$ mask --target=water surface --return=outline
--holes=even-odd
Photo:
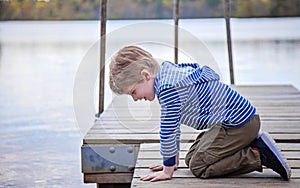
[[[92,184],[88,185],[83,183],[80,165],[80,148],[82,141],[82,136],[76,122],[73,106],[73,89],[75,76],[79,65],[91,46],[99,39],[99,21],[68,21],[66,22],[0,22],[0,167],[0,187],[14,186],[19,187],[76,187],[95,186]],[[300,66],[299,62],[300,56],[300,18],[289,18],[287,19],[232,19],[233,54],[236,84],[292,84],[300,89]],[[224,19],[204,19],[202,20],[184,20],[180,22],[181,26],[196,36],[205,43],[215,59],[221,71],[223,81],[229,84],[225,26]],[[144,21],[108,21],[108,33],[127,25]],[[153,48],[153,55],[171,57],[173,54],[165,54],[158,48]],[[163,20],[164,23],[173,23],[169,20]],[[109,104],[108,98],[105,105]]]

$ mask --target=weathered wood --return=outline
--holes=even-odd
[[[186,151],[181,153],[180,157],[180,161],[178,170],[174,172],[173,179],[169,181],[153,183],[145,182],[140,181],[139,178],[146,175],[153,173],[147,167],[154,165],[161,164],[161,160],[159,156],[159,144],[142,144],[140,148],[140,152],[138,158],[135,171],[134,176],[131,187],[172,187],[185,187],[191,185],[191,186],[200,187],[202,186],[207,187],[213,187],[219,185],[219,186],[224,185],[220,182],[226,183],[227,187],[237,186],[244,182],[246,182],[248,186],[250,183],[252,187],[259,185],[267,186],[269,184],[273,186],[283,187],[295,187],[299,182],[300,177],[299,158],[299,150],[295,153],[296,160],[292,160],[288,159],[288,163],[292,166],[292,180],[288,182],[282,181],[279,175],[275,173],[270,169],[264,169],[264,173],[254,172],[248,174],[230,177],[222,178],[215,178],[206,180],[202,180],[194,177],[189,170],[185,164],[183,159]],[[277,144],[280,148],[288,150],[290,145],[284,144]],[[299,144],[295,144],[294,146],[299,149]],[[287,152],[283,152],[284,155],[289,153]],[[188,147],[192,144],[187,144]],[[182,182],[184,183],[177,183]]]
[[[268,96],[276,95],[289,94],[299,94],[299,91],[294,86],[290,85],[233,85],[229,86],[236,90],[240,93],[245,96],[255,96],[264,94]]]
[[[220,178],[210,179],[186,178],[173,178],[172,180],[161,182],[154,182],[152,183],[140,181],[138,178],[134,178],[132,182],[132,188],[166,188],[170,187],[175,188],[222,188],[226,187],[235,188],[242,188],[265,187],[280,188],[284,187],[291,188],[299,187],[300,181],[299,179],[294,179],[288,182],[285,182],[277,178]]]
[[[158,127],[159,125],[159,119],[141,120],[137,120],[127,119],[129,120],[124,119],[120,119],[118,120],[109,120],[97,121],[91,129],[92,130],[101,129],[105,128],[106,129],[127,128],[138,128],[145,127],[143,128],[152,127]],[[262,116],[260,117],[261,121],[261,125],[267,127],[275,127],[279,128],[282,126],[294,126],[298,124],[298,122],[294,120],[297,120],[296,115],[290,117],[295,117],[295,119],[293,120],[286,121],[287,120],[282,120],[282,118],[277,117],[279,118],[273,117],[271,120],[271,117]],[[190,127],[182,125],[181,128],[183,129],[187,129]]]
[[[142,129],[141,127],[133,128],[130,129],[126,128],[122,128],[114,127],[117,129],[108,129],[104,131],[101,129],[100,128],[96,129],[97,128],[92,129],[91,135],[92,134],[135,134],[139,133],[146,134],[150,134],[150,133],[146,131],[151,131],[151,133],[155,133],[155,134],[159,132],[159,128],[157,125],[156,129],[152,129],[150,130],[147,128]],[[290,129],[286,129],[287,125],[283,125],[279,127],[270,127],[262,126],[261,129],[262,131],[266,131],[270,133],[271,134],[288,134],[286,133],[295,134],[300,134],[300,127],[294,127],[296,128],[290,127],[288,128]],[[184,134],[191,134],[196,133],[194,132],[196,131],[181,127],[181,132]]]
[[[96,119],[93,126],[83,139],[83,144],[89,144],[89,146],[130,144],[139,147],[140,150],[136,164],[136,173],[132,182],[132,187],[162,187],[172,187],[176,188],[183,187],[213,187],[217,186],[240,187],[241,184],[249,186],[295,187],[299,183],[300,172],[300,92],[291,85],[267,86],[231,86],[250,100],[252,104],[256,106],[258,115],[260,113],[261,123],[261,130],[268,132],[276,140],[277,145],[292,168],[292,180],[288,182],[281,181],[278,175],[269,169],[265,169],[263,173],[254,173],[242,176],[229,178],[219,178],[204,180],[193,177],[185,164],[184,159],[185,155],[195,138],[202,131],[196,131],[190,127],[183,125],[181,127],[181,146],[179,170],[175,172],[175,177],[170,181],[154,183],[144,182],[139,181],[140,176],[150,173],[148,166],[161,164],[162,160],[159,151],[159,131],[160,111],[158,100],[152,103],[146,102],[141,102],[135,103],[130,97],[124,96],[120,96],[115,98],[109,107],[100,118]],[[85,182],[102,183],[100,184],[126,183],[130,183],[133,173],[83,173]]]
[[[160,110],[159,106],[151,106],[153,107],[149,107],[133,109],[127,108],[129,109],[117,109],[109,110],[103,113],[103,117],[102,118],[96,121],[98,122],[112,120],[133,120],[137,121],[146,120],[146,121],[153,120],[159,120],[160,114]],[[280,118],[283,117],[292,117],[299,118],[300,106],[300,99],[297,103],[297,101],[292,101],[288,102],[284,101],[276,100],[272,102],[261,102],[257,105],[256,102],[252,102],[255,107],[256,105],[257,111],[257,113],[260,114],[261,118],[268,117]]]
[[[252,172],[248,174],[233,176],[229,176],[227,177],[244,178],[267,178],[265,177],[271,178],[269,177],[276,178],[280,178],[280,175],[279,175],[272,170],[270,169],[265,169],[264,168],[263,173],[257,172]],[[173,177],[174,179],[179,178],[195,178],[195,177],[188,168],[180,168],[174,172]],[[133,178],[139,178],[147,175],[153,173],[153,172],[148,169],[142,168],[136,168],[134,174]],[[294,179],[299,179],[300,177],[300,169],[292,169],[292,174],[291,178]]]
[[[143,129],[139,128],[129,129],[124,128],[116,129],[109,129],[105,131],[104,131],[100,129],[93,129],[91,134],[99,134],[97,135],[106,134],[135,134],[139,133],[144,134],[150,134],[155,133],[153,134],[158,134],[159,127],[158,126],[156,130],[149,130],[153,133],[145,132],[149,129]],[[262,126],[261,131],[265,131],[270,133],[271,134],[300,134],[300,129],[299,127],[286,129],[287,128],[283,126],[278,128],[274,127],[263,127]],[[182,134],[191,134],[195,133],[195,131],[187,129],[181,129]],[[132,133],[133,132],[135,133]]]
[[[138,157],[138,159],[142,160],[147,159],[154,159],[159,158],[160,160],[160,154],[159,150],[155,151],[147,151],[139,152]],[[300,151],[283,151],[282,154],[284,157],[288,159],[295,160],[299,159],[300,155]],[[179,157],[180,159],[184,159],[187,153],[187,151],[183,151],[179,153]],[[300,166],[296,166],[299,167],[300,167]]]
[[[232,88],[236,90],[244,96],[248,98],[260,98],[258,97],[265,98],[276,96],[299,96],[300,94],[299,92],[294,86],[290,85],[247,85],[249,86],[242,85],[244,86],[238,85],[231,85]],[[111,104],[109,105],[109,109],[112,108],[117,108],[124,107],[128,109],[129,106],[131,108],[140,107],[158,105],[158,102],[156,101],[153,103],[145,102],[141,102],[135,103],[132,99],[131,97],[123,95],[124,96],[121,96],[115,97]]]
[[[154,166],[162,164],[162,159],[160,158],[151,158],[149,159],[144,159],[137,161],[136,166],[136,168],[144,168],[146,169],[150,167],[150,166]],[[298,158],[296,160],[290,159],[288,159],[288,164],[292,167],[290,168],[296,169],[300,169],[300,159],[299,161]],[[179,168],[187,168],[186,164],[185,163],[184,159],[180,159],[179,162]]]
[[[101,174],[85,173],[84,176],[84,182],[87,183],[100,183],[104,184],[117,183],[131,183],[133,176],[133,174],[129,173],[113,173]]]
[[[105,133],[101,134],[97,134],[89,133],[84,138],[84,143],[89,144],[103,144],[120,143],[127,144],[154,143],[158,143],[159,141],[159,134],[157,133],[151,133],[147,134],[143,133],[133,134],[109,134]],[[271,135],[276,141],[280,142],[284,142],[288,141],[293,142],[300,142],[300,134],[286,134],[288,133],[283,134],[279,133],[281,134],[271,134]],[[184,134],[184,132],[181,136],[181,141],[184,142],[193,142],[196,138],[198,134]]]
[[[300,151],[300,143],[276,143],[277,147],[282,151]],[[150,143],[146,144],[141,144],[139,150],[142,151],[155,151],[159,150],[159,144],[157,143]],[[180,151],[189,151],[187,150],[191,147],[192,143],[181,143]]]
[[[131,187],[167,187],[165,186],[178,188],[181,187],[185,187],[191,183],[192,186],[199,187],[203,186],[208,187],[222,185],[220,182],[226,183],[226,186],[230,187],[240,185],[239,183],[246,182],[252,186],[256,186],[260,185],[267,186],[266,184],[270,184],[270,186],[287,187],[294,187],[299,183],[300,175],[300,143],[286,144],[288,143],[278,143],[277,146],[281,150],[283,155],[287,160],[292,169],[292,180],[288,182],[282,181],[279,175],[270,169],[264,168],[263,173],[255,172],[243,175],[235,176],[229,176],[221,178],[214,178],[206,180],[202,180],[194,177],[189,170],[184,162],[184,158],[188,149],[191,145],[191,143],[184,143],[181,147],[179,166],[178,170],[174,172],[173,179],[169,181],[163,182],[159,182],[152,184],[147,183],[149,182],[143,182],[138,179],[141,177],[152,173],[148,167],[151,166],[161,164],[162,159],[159,153],[159,143],[153,143],[151,144],[140,144],[140,151],[138,157]],[[177,181],[184,182],[182,184]]]

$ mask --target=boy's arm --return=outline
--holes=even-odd
[[[176,157],[175,157],[179,150],[180,134],[180,127],[181,105],[181,101],[178,92],[175,88],[171,88],[166,90],[161,91],[159,98],[160,100],[161,110],[160,133],[160,152],[163,157],[163,162],[164,166],[174,166],[176,163]]]
[[[179,161],[179,154],[180,128],[179,129],[180,116],[181,102],[176,89],[172,88],[172,89],[165,90],[161,92],[159,97],[161,106],[161,116],[160,135],[161,153],[163,157],[163,165],[156,168],[162,171],[142,177],[141,180],[146,181],[152,181],[150,182],[156,181],[167,180],[172,178],[174,170],[176,169]]]

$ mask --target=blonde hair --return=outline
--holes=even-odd
[[[114,93],[119,94],[125,94],[127,89],[134,84],[139,82],[145,78],[141,75],[141,71],[145,69],[155,76],[159,69],[159,65],[155,59],[154,59],[150,53],[139,47],[135,46],[126,46],[119,50],[116,54],[111,60],[109,68],[110,68],[109,83],[111,89]]]

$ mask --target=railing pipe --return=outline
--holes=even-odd
[[[230,0],[225,0],[224,3],[224,9],[226,24],[227,42],[228,52],[229,62],[230,78],[230,82],[233,86],[235,84],[234,77],[234,70],[233,63],[232,48],[231,37],[230,20]]]
[[[174,63],[177,64],[178,64],[178,31],[179,15],[179,0],[174,0],[173,3],[173,12],[174,26],[175,24],[174,31]]]
[[[100,18],[101,16],[100,32],[101,30],[100,39],[100,66],[99,85],[99,98],[98,113],[98,117],[104,110],[104,85],[105,75],[105,64],[106,38],[106,24],[107,16],[106,18],[107,10],[107,0],[101,0],[101,11]]]

